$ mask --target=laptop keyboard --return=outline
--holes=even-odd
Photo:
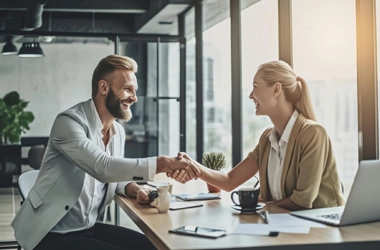
[[[319,215],[316,216],[319,217],[335,220],[338,221],[340,221],[341,216],[342,214],[335,213],[335,214]]]

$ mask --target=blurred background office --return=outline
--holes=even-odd
[[[261,134],[272,123],[265,117],[256,117],[253,103],[248,97],[257,67],[263,62],[282,59],[292,65],[295,71],[309,83],[318,121],[327,129],[333,144],[340,176],[347,196],[358,167],[358,162],[363,159],[378,159],[378,61],[377,51],[380,14],[380,4],[378,0],[171,0],[162,1],[150,0],[78,1],[42,0],[2,0],[0,4],[0,42],[4,52],[0,57],[0,98],[12,91],[17,91],[23,99],[29,101],[27,109],[33,112],[35,118],[23,137],[48,137],[54,119],[58,113],[91,96],[91,79],[93,70],[101,58],[113,53],[131,56],[140,64],[137,75],[139,86],[138,95],[139,101],[133,107],[134,118],[128,123],[121,122],[125,129],[127,137],[125,157],[143,157],[155,155],[173,155],[180,151],[187,151],[194,159],[201,160],[202,152],[219,151],[226,155],[227,171],[247,155],[255,146]],[[20,57],[21,47],[35,42],[42,51],[43,57]],[[15,189],[0,188],[0,199],[15,193]],[[27,15],[37,16],[40,12],[40,24]],[[29,147],[23,147],[22,158],[26,157]],[[27,164],[23,164],[22,171],[27,171],[31,169]],[[12,205],[11,219],[16,208]],[[251,180],[244,185],[251,185],[255,181]]]

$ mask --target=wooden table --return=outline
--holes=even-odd
[[[229,235],[216,239],[211,239],[198,237],[186,236],[168,233],[168,229],[174,229],[189,224],[201,226],[221,227],[227,229],[228,233],[231,233],[239,223],[265,223],[257,214],[243,214],[231,208],[232,203],[230,199],[230,193],[221,191],[222,200],[199,201],[205,205],[203,207],[186,209],[174,211],[169,211],[164,214],[159,214],[156,209],[147,205],[141,205],[137,203],[135,199],[126,198],[121,196],[115,196],[115,200],[119,206],[123,209],[158,249],[245,249],[250,248],[254,249],[262,247],[266,249],[368,249],[380,249],[380,222],[369,223],[358,225],[341,227],[311,228],[310,234],[290,234],[280,233],[278,237],[261,236],[239,235]],[[269,213],[285,213],[289,211],[269,204],[263,210],[267,209]],[[186,193],[195,193],[200,190],[193,190],[193,192]],[[172,190],[176,190],[176,185]],[[174,194],[179,192],[172,191]],[[189,190],[182,188],[182,190]]]

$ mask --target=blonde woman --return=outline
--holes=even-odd
[[[317,123],[310,97],[308,86],[304,79],[296,75],[291,67],[283,61],[273,61],[262,64],[258,69],[253,81],[253,88],[249,96],[255,104],[256,115],[267,115],[271,120],[274,126],[265,130],[254,150],[249,153],[247,157],[228,173],[213,171],[196,162],[201,171],[200,178],[209,183],[227,191],[233,190],[259,172],[261,197],[262,201],[271,203],[289,210],[300,210],[310,208],[316,208],[340,206],[344,204],[333,148],[328,135],[323,127]],[[168,175],[183,183],[187,181],[184,171],[177,170]],[[191,159],[187,154],[179,152],[178,157]]]

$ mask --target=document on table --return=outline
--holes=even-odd
[[[232,234],[236,234],[255,235],[262,235],[267,236],[271,232],[291,233],[298,234],[308,234],[310,230],[310,227],[306,226],[276,226],[268,224],[255,224],[250,223],[246,224],[239,224],[236,228]]]
[[[289,214],[269,214],[269,224],[239,224],[237,228],[234,230],[233,234],[237,234],[260,235],[269,235],[270,232],[293,233],[296,234],[308,234],[310,230],[310,227],[325,228],[323,227],[327,227],[323,224],[295,217]]]
[[[279,213],[275,214],[270,214],[270,218],[269,223],[270,225],[279,226],[303,226],[321,228],[325,228],[326,226],[324,224],[296,217],[289,214],[283,213]]]

